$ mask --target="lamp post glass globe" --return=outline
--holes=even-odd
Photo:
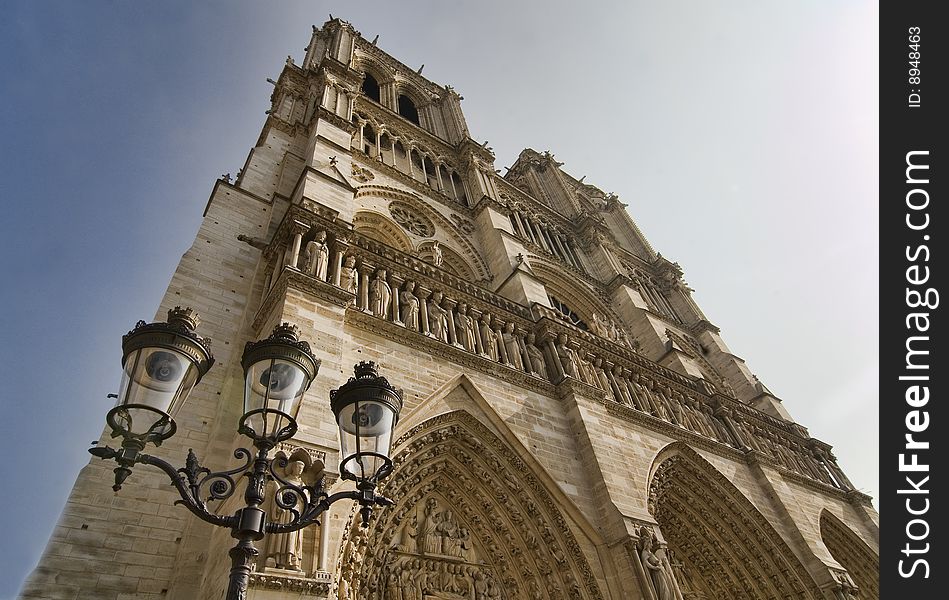
[[[197,383],[213,363],[209,342],[193,332],[199,320],[192,310],[177,307],[168,313],[168,321],[148,324],[140,321],[123,339],[123,372],[116,406],[106,418],[115,435],[145,443],[159,444],[176,431],[173,418]]]
[[[313,357],[308,343],[299,341],[297,327],[285,323],[277,327],[268,339],[246,344],[242,362],[245,374],[244,413],[239,430],[257,442],[275,444],[292,436],[296,430],[296,417],[304,394],[318,371],[319,361]]]
[[[339,426],[341,460],[340,473],[343,478],[363,482],[374,483],[386,476],[392,469],[390,456],[392,437],[402,405],[402,392],[392,387],[384,377],[378,376],[374,362],[363,362],[355,366],[355,376],[337,390],[331,391],[331,406]]]

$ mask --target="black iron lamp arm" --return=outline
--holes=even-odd
[[[120,465],[116,469],[116,484],[113,489],[118,490],[134,464],[146,464],[156,467],[165,472],[181,497],[175,504],[181,504],[203,521],[219,526],[232,528],[236,524],[235,517],[215,514],[207,506],[207,501],[228,499],[234,492],[237,486],[233,476],[247,471],[253,460],[251,452],[241,447],[234,451],[235,457],[246,460],[244,464],[234,469],[220,472],[213,472],[199,464],[198,460],[190,448],[185,467],[177,468],[163,459],[132,449],[117,450],[107,446],[97,446],[89,449],[90,453],[102,459],[113,459]],[[202,496],[202,488],[208,486],[206,500]]]

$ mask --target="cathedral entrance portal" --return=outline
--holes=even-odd
[[[749,500],[709,463],[687,446],[675,445],[656,469],[650,484],[649,507],[668,543],[669,559],[685,600],[705,600],[812,599],[825,597],[808,572],[781,537]]]
[[[537,476],[493,433],[467,413],[458,411],[435,417],[413,429],[401,439],[395,459],[396,469],[381,491],[398,502],[394,508],[375,512],[367,529],[360,528],[356,517],[347,534],[339,564],[344,565],[339,582],[339,599],[367,598],[377,600],[593,600],[602,598],[592,572],[565,518]]]

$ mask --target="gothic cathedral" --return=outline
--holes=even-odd
[[[853,488],[825,442],[813,438],[725,344],[719,332],[694,302],[679,265],[656,253],[618,198],[566,173],[552,153],[525,149],[502,177],[490,148],[471,139],[456,91],[428,80],[365,39],[348,23],[334,18],[314,30],[301,65],[289,58],[273,89],[269,114],[241,172],[215,182],[197,238],[183,257],[161,303],[159,318],[176,306],[192,307],[202,319],[199,332],[213,339],[217,362],[177,416],[178,434],[154,452],[180,465],[191,447],[211,468],[233,468],[243,381],[239,350],[285,321],[296,325],[322,363],[298,416],[299,432],[276,450],[287,458],[285,478],[340,488],[337,430],[328,399],[360,361],[371,360],[403,394],[405,403],[393,443],[394,471],[380,488],[396,504],[375,511],[365,529],[352,507],[335,505],[318,526],[262,539],[248,597],[254,600],[317,598],[348,600],[526,600],[869,599],[878,597],[878,517],[868,497]],[[185,600],[223,597],[232,542],[226,530],[207,525],[173,503],[177,496],[164,474],[138,467],[118,494],[112,494],[112,464],[93,458],[80,474],[52,539],[21,598]],[[216,510],[232,514],[232,497]]]

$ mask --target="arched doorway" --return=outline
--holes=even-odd
[[[822,540],[834,559],[848,571],[858,589],[856,598],[869,600],[879,598],[879,557],[862,539],[834,515],[825,510],[820,516],[820,530]]]
[[[565,519],[540,479],[500,438],[466,412],[456,411],[432,418],[414,428],[399,441],[395,473],[385,482],[381,493],[396,500],[396,506],[374,512],[367,529],[350,524],[342,548],[339,596],[406,600],[450,599],[455,600],[602,600],[595,577]]]
[[[710,464],[685,444],[674,443],[661,452],[650,483],[649,508],[668,543],[669,559],[685,599],[758,600],[818,599],[824,597],[816,583],[785,542],[765,518],[738,489]]]

